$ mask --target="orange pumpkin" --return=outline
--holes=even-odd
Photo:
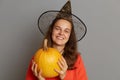
[[[53,48],[47,48],[47,39],[45,39],[44,43],[44,47],[41,49],[40,49],[35,53],[34,60],[38,66],[38,71],[41,70],[42,72],[42,76],[46,78],[50,78],[58,76],[58,73],[54,71],[56,70],[53,69],[57,69],[60,70],[60,68],[57,63],[59,58],[61,57],[61,55],[57,49]]]

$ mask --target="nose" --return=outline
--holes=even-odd
[[[62,35],[64,34],[64,31],[62,30],[60,30],[59,34]]]

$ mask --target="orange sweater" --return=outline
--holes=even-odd
[[[64,80],[88,80],[85,68],[82,60],[81,55],[78,55],[77,61],[76,62],[74,66],[77,68],[73,70],[67,70],[66,76],[65,76]],[[33,74],[31,70],[31,67],[32,63],[31,61],[26,75],[26,80],[38,80]],[[55,77],[53,78],[47,78],[44,80],[60,80],[59,77]]]

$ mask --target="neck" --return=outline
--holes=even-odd
[[[55,48],[62,54],[64,51],[64,47],[66,46],[61,46],[53,45],[53,48]]]

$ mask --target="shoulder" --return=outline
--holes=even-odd
[[[77,58],[75,63],[75,67],[79,67],[79,66],[82,62],[82,57],[80,53],[77,53]]]
[[[81,53],[78,52],[77,55],[77,61],[80,61],[82,58]]]

